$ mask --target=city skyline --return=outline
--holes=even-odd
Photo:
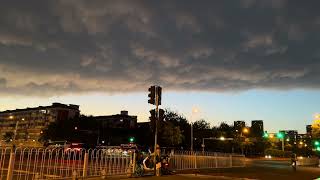
[[[242,0],[235,2],[206,0],[199,3],[191,0],[179,1],[94,1],[41,1],[31,0],[22,2],[16,1],[3,1],[0,7],[0,110],[22,108],[30,106],[47,105],[55,102],[79,104],[84,114],[101,115],[117,113],[124,109],[138,116],[138,121],[147,121],[151,107],[147,102],[147,91],[150,85],[159,85],[163,87],[163,108],[169,108],[191,119],[192,107],[199,107],[200,113],[192,120],[202,118],[214,125],[224,121],[230,124],[237,120],[264,120],[266,130],[275,131],[279,129],[295,129],[305,133],[305,126],[312,123],[314,114],[320,111],[317,103],[320,99],[319,49],[316,45],[320,38],[320,18],[317,7],[318,2],[307,3],[283,0]]]
[[[269,110],[267,112],[263,112],[265,107],[255,108],[262,114],[249,112],[251,107],[260,106],[264,104],[268,107],[272,100],[260,104],[256,102],[250,105],[251,101],[255,99],[252,93],[248,92],[244,98],[242,92],[240,96],[236,94],[229,94],[234,101],[225,103],[223,105],[217,106],[219,109],[211,113],[209,108],[205,108],[211,104],[200,103],[207,97],[197,98],[191,102],[185,103],[184,94],[163,94],[163,106],[160,108],[167,108],[184,115],[190,122],[192,109],[193,107],[197,107],[199,111],[198,115],[193,115],[193,121],[203,119],[207,121],[212,125],[216,126],[223,122],[225,122],[232,125],[234,121],[241,120],[245,121],[247,126],[250,126],[252,120],[263,120],[264,122],[265,130],[269,132],[277,132],[280,130],[297,130],[301,133],[305,133],[307,124],[312,124],[315,113],[311,111],[303,111],[307,121],[299,121],[300,116],[294,117],[302,112],[295,109],[300,107],[299,104],[295,104],[294,110],[290,107],[282,107],[282,108],[288,108],[292,113],[286,115],[299,123],[291,124],[287,121],[280,122],[285,119],[281,114],[282,111],[272,119],[267,118]],[[138,122],[145,122],[149,120],[149,111],[151,107],[147,103],[147,93],[138,93],[140,94],[126,95],[126,98],[123,98],[123,95],[114,95],[110,97],[104,97],[98,94],[99,95],[93,96],[97,99],[90,101],[93,95],[79,97],[75,102],[75,96],[70,96],[58,98],[49,98],[51,102],[59,102],[67,104],[78,104],[82,113],[86,115],[99,115],[118,114],[122,110],[128,110],[130,115],[138,115]],[[0,111],[9,110],[13,110],[17,108],[35,107],[41,105],[49,105],[47,98],[33,98],[33,103],[26,102],[26,104],[19,102],[14,106],[8,106],[8,108],[0,107]],[[112,102],[118,101],[113,108],[109,109],[107,107],[112,107],[111,105],[107,105],[104,101],[110,98],[113,100]],[[237,107],[239,106],[240,109],[232,108],[227,112],[225,111],[215,114],[219,110],[224,109],[224,106]],[[221,103],[224,95],[226,99],[230,98],[225,94],[216,94],[220,99]],[[173,96],[181,100],[175,103],[167,99],[172,99]],[[240,106],[249,102],[245,107],[249,109],[243,108],[241,109]],[[281,108],[279,103],[273,107],[276,109]],[[248,115],[242,114],[245,109],[249,113]],[[185,104],[187,108],[180,108],[181,104]],[[144,101],[144,106],[136,106],[133,104],[143,104]],[[282,96],[280,94],[273,99],[278,99]],[[230,118],[226,119],[222,119],[221,117],[226,117],[226,114]],[[125,105],[126,99],[130,99],[130,101]],[[295,95],[287,96],[287,99],[289,99]],[[207,93],[207,96],[212,96],[212,93]],[[106,107],[106,108],[98,109],[95,107]],[[307,101],[310,99],[301,98]],[[245,98],[248,102],[244,102]],[[168,101],[171,106],[168,106]],[[194,94],[193,92],[188,95]],[[315,105],[311,104],[310,107]],[[242,112],[239,114],[236,112]],[[213,116],[214,118],[209,118]]]

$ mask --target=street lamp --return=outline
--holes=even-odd
[[[242,132],[246,134],[249,132],[248,128],[245,127],[245,129],[244,127]]]
[[[191,119],[190,117],[191,125],[191,149],[190,147],[191,151],[193,151],[193,119],[194,115],[198,113],[199,111],[199,109],[195,107],[193,107],[192,110]]]
[[[13,140],[14,141],[15,141],[17,133],[19,121],[18,119],[15,126],[15,128]],[[12,119],[15,117],[11,116],[8,118]],[[23,118],[20,120],[24,121],[26,119]]]

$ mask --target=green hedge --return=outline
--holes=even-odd
[[[276,149],[268,148],[270,149],[266,149],[265,151],[265,155],[271,155],[273,157],[283,157],[290,158],[292,153],[291,151],[284,151]]]

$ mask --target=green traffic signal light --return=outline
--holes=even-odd
[[[315,141],[314,144],[315,146],[319,146],[320,144],[320,142],[319,141]]]
[[[266,138],[270,137],[268,136],[270,135],[266,132],[265,131],[263,137]]]
[[[280,132],[278,133],[277,134],[277,138],[281,139],[284,138],[284,134]]]
[[[131,143],[135,141],[135,138],[134,137],[130,137],[129,140],[130,144]]]
[[[318,147],[317,146],[316,151],[320,151],[320,147]]]

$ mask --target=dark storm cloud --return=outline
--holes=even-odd
[[[318,43],[320,39],[320,15],[317,8],[319,3],[315,1],[308,2],[279,0],[203,1],[114,1],[100,0],[38,1],[34,0],[24,1],[2,1],[0,12],[0,94],[40,95],[47,96],[55,94],[93,92],[128,92],[145,90],[150,84],[159,84],[170,90],[233,91],[238,91],[259,88],[289,89],[296,88],[319,88],[320,53]]]

